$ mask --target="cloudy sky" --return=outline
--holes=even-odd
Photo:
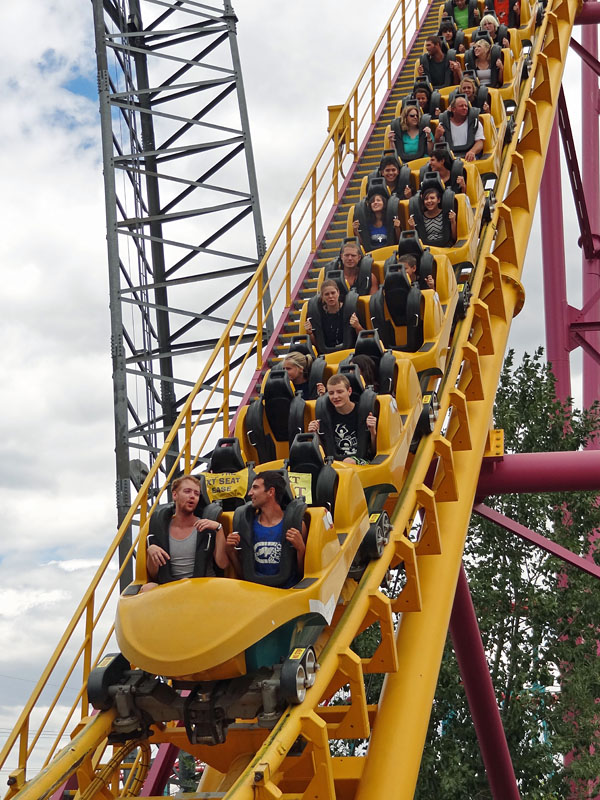
[[[1,384],[0,491],[3,512],[0,574],[0,742],[17,715],[115,531],[113,421],[103,194],[91,5],[70,0],[54,0],[49,4],[23,0],[3,6],[4,39],[0,73],[3,145],[0,151],[2,230],[0,249],[4,310],[1,318],[3,377]],[[328,104],[343,103],[393,4],[375,0],[367,8],[356,0],[276,4],[262,0],[237,0],[235,10],[267,240],[273,235],[326,135]],[[544,341],[539,285],[541,270],[539,235],[535,232],[524,282],[531,301],[514,326],[513,345],[530,349]],[[577,262],[573,259],[572,304],[578,303]]]

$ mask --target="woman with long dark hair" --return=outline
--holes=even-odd
[[[400,223],[396,217],[393,221],[394,229],[389,231],[386,219],[386,213],[388,198],[387,190],[379,187],[370,187],[366,202],[368,231],[361,231],[359,219],[353,220],[353,230],[355,235],[360,237],[366,250],[370,250],[396,244],[398,239]]]

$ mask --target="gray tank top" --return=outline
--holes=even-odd
[[[176,539],[169,535],[170,562],[171,572],[174,579],[178,579],[189,578],[193,576],[195,560],[197,537],[197,531],[195,528],[184,540]]]

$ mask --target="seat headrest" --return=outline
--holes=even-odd
[[[344,278],[344,274],[343,269],[331,269],[327,274],[327,279],[335,281],[339,291],[340,297],[340,301],[343,303],[348,292],[348,288]]]
[[[367,192],[367,201],[376,195],[380,195],[387,202],[389,195],[384,177],[375,177],[369,182]]]
[[[289,352],[297,351],[305,355],[309,355],[315,358],[316,356],[316,352],[308,335],[306,334],[297,334],[292,337],[289,348]]]
[[[401,256],[410,254],[415,256],[418,264],[422,256],[425,251],[419,239],[416,231],[411,230],[409,231],[403,231],[400,235],[397,252],[398,260]]]
[[[241,451],[239,440],[235,437],[231,438],[223,438],[219,439],[207,465],[210,472],[219,473],[238,472],[246,467]]]
[[[411,289],[411,283],[403,267],[395,272],[389,272],[385,279],[384,290],[385,303],[392,319],[395,325],[406,325],[406,309],[408,296]]]
[[[422,198],[426,192],[433,189],[437,191],[441,198],[444,192],[444,187],[439,173],[432,171],[430,172],[426,172],[421,181],[420,188],[420,194]]]
[[[263,395],[265,400],[274,397],[289,397],[290,401],[294,396],[294,392],[287,372],[282,365],[277,365],[272,368],[268,376],[264,386]]]
[[[453,157],[451,149],[447,142],[440,142],[435,144],[433,149],[432,154],[433,155],[440,160],[448,157],[453,161]]]
[[[347,363],[345,364],[340,364],[338,372],[346,377],[349,381],[352,395],[351,398],[355,403],[365,388],[365,383],[363,379],[358,364]]]
[[[346,245],[350,244],[355,245],[362,251],[362,249],[359,237],[354,236],[351,236],[343,238],[339,253],[341,257],[343,250]]]
[[[290,447],[289,456],[289,469],[293,472],[300,472],[307,471],[307,468],[320,468],[324,466],[324,460],[317,433],[301,433],[296,435]]]
[[[463,72],[463,78],[467,77],[474,81],[477,87],[480,87],[480,82],[476,70],[466,69]]]
[[[464,92],[457,91],[453,94],[453,98],[452,103],[454,103],[458,98],[462,98],[466,100],[469,107],[469,108],[473,108],[467,96]]]
[[[387,152],[382,157],[378,168],[380,172],[386,167],[390,165],[395,166],[399,172],[402,166],[396,154],[395,153]],[[373,177],[379,177],[378,175]]]
[[[425,77],[421,77],[414,85],[412,91],[413,98],[417,91],[425,91],[431,97],[433,90],[433,86]]]
[[[397,290],[401,289],[407,292],[411,289],[411,283],[407,275],[403,266],[401,266],[398,270],[388,273],[385,279],[384,285],[384,289],[386,293],[393,290]]]
[[[474,42],[483,40],[489,42],[490,46],[494,43],[491,37],[489,32],[486,30],[478,29],[473,32],[471,39],[472,45]]]
[[[377,330],[364,330],[359,332],[355,346],[354,355],[364,355],[368,356],[374,360],[376,364],[385,352],[385,349]]]

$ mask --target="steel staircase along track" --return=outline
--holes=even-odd
[[[576,7],[574,0],[550,0],[532,54],[532,69],[515,114],[517,135],[507,149],[496,191],[498,200],[491,222],[484,230],[472,283],[473,298],[465,319],[457,324],[439,396],[441,408],[434,432],[422,441],[393,510],[391,539],[380,559],[370,563],[358,585],[347,584],[347,604],[339,607],[326,634],[316,681],[301,704],[289,707],[271,731],[241,723],[231,727],[223,745],[190,745],[183,726],[155,725],[151,743],[178,746],[209,764],[197,793],[189,797],[225,797],[231,800],[264,800],[408,798],[413,797],[481,460],[488,445],[493,401],[512,318],[524,302],[520,278]],[[7,797],[22,800],[58,799],[68,775],[77,774],[79,800],[109,799],[121,796],[106,739],[116,713],[113,709],[82,720],[71,742],[34,778],[26,783],[24,766],[13,772]],[[404,70],[390,97],[313,261],[305,287],[314,287],[319,268],[337,253],[344,234],[346,213],[357,197],[361,178],[376,166],[382,149],[382,135],[398,99],[411,88],[415,55],[422,51],[424,37],[437,27],[437,8],[430,9]],[[357,634],[377,621],[382,640],[372,658],[361,660],[350,647]],[[371,738],[367,756],[331,756],[330,740]],[[367,706],[363,676],[379,672],[387,675],[379,705]],[[401,590],[388,596],[381,587],[389,568],[402,565],[405,581]],[[139,794],[148,766],[141,748],[129,788]],[[346,705],[320,705],[345,685],[350,692]],[[27,763],[27,720],[19,730],[21,763]],[[140,530],[145,531],[147,499],[140,490]],[[280,357],[298,317],[296,312],[274,357]],[[191,411],[183,410],[178,424],[192,428]],[[116,745],[118,758],[124,750],[139,745],[137,740]],[[416,519],[421,521],[418,542],[409,535]],[[190,446],[183,454],[187,471],[193,466]],[[390,759],[390,741],[401,742]],[[81,705],[87,710],[87,697],[84,685]],[[88,625],[94,617],[93,608],[87,611]],[[395,634],[395,615],[402,615]]]
[[[418,57],[423,51],[426,37],[436,33],[438,28],[438,5],[429,8],[400,74],[374,127],[373,133],[366,144],[361,158],[356,164],[349,184],[336,209],[330,224],[314,257],[305,281],[290,311],[280,341],[273,349],[271,364],[281,359],[287,351],[292,336],[301,332],[298,328],[302,304],[315,293],[319,272],[326,264],[337,256],[343,240],[346,235],[346,225],[348,214],[351,208],[359,199],[360,186],[363,178],[378,167],[382,153],[385,149],[384,137],[385,127],[394,119],[397,102],[411,92],[414,83],[413,74]]]

